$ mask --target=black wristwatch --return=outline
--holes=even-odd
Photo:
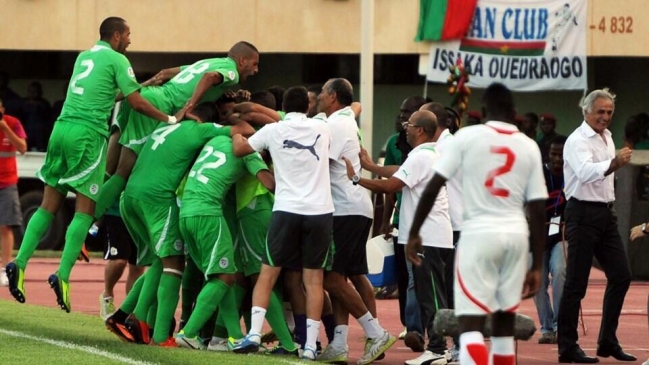
[[[649,235],[649,232],[646,231],[647,225],[647,223],[643,223],[641,227],[642,232],[647,235]]]
[[[352,177],[352,181],[353,185],[358,185],[358,184],[360,180],[360,176],[359,175],[355,175]]]

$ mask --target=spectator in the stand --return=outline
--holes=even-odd
[[[564,285],[566,266],[565,252],[567,243],[563,241],[562,228],[565,221],[564,211],[566,204],[566,200],[563,190],[564,186],[563,169],[563,148],[566,140],[566,136],[556,136],[550,143],[548,155],[549,162],[543,164],[544,176],[549,197],[546,202],[546,244],[543,256],[543,266],[541,276],[541,283],[539,291],[533,298],[536,306],[541,326],[541,336],[537,341],[541,344],[555,344],[557,339],[558,312]],[[548,288],[551,276],[552,302],[548,293]]]
[[[3,105],[6,111],[6,113],[19,119],[19,120],[23,120],[23,98],[19,96],[16,92],[9,87],[10,78],[8,74],[4,71],[0,71],[0,97],[3,101]]]
[[[628,147],[632,149],[649,150],[649,114],[643,112],[632,116],[628,119],[625,128],[625,134],[624,147]]]
[[[537,127],[539,123],[539,118],[537,114],[533,112],[526,112],[522,117],[522,122],[519,126],[517,120],[516,121],[520,131],[522,132],[530,138],[536,141]],[[519,116],[516,116],[516,119],[518,119]]]
[[[550,158],[549,156],[550,148],[550,144],[552,140],[559,135],[555,130],[557,121],[554,115],[549,113],[545,113],[540,116],[540,132],[537,136],[537,142],[539,146],[541,152],[542,158],[543,163],[548,163]]]
[[[275,85],[276,86],[272,86],[266,91],[268,91],[274,95],[276,102],[275,110],[277,111],[281,111],[282,109],[284,92],[287,90],[285,88],[281,86]]]
[[[0,252],[2,260],[1,265],[3,266],[11,262],[12,252],[14,245],[13,227],[22,225],[22,216],[17,186],[18,177],[15,153],[18,152],[22,154],[27,150],[26,140],[26,136],[20,121],[16,118],[9,115],[4,115],[5,109],[2,103],[0,99]],[[8,279],[4,267],[0,267],[0,286],[8,286]]]
[[[24,118],[23,122],[26,132],[30,139],[31,150],[45,151],[47,147],[47,143],[52,130],[53,122],[51,119],[51,107],[49,101],[43,98],[43,92],[41,82],[35,81],[29,84],[26,97],[23,106],[24,110],[23,112]]]

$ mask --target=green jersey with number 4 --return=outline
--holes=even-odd
[[[257,152],[242,158],[237,158],[233,153],[231,138],[219,136],[210,140],[204,147],[189,173],[189,177],[185,186],[182,205],[179,218],[208,215],[222,215],[223,200],[230,187],[247,171],[254,174],[267,167]]]
[[[138,90],[140,86],[136,79],[129,61],[124,55],[112,49],[109,43],[99,40],[92,48],[79,54],[76,60],[61,113],[57,120],[59,122],[68,122],[84,124],[108,137],[108,119],[115,102],[115,98],[120,90],[126,96]]]
[[[200,80],[205,73],[212,72],[217,72],[221,74],[223,78],[223,82],[221,84],[211,87],[203,96],[199,102],[212,102],[217,100],[229,86],[239,84],[239,76],[235,61],[230,58],[221,58],[205,59],[188,66],[181,66],[181,72],[174,77],[168,82],[161,87],[173,106],[174,113],[183,107],[193,94]]]
[[[124,192],[128,196],[133,197],[145,202],[157,204],[161,202],[175,201],[175,193],[181,181],[197,155],[206,142],[216,136],[230,136],[230,127],[223,127],[217,124],[209,123],[197,123],[193,121],[184,121],[178,124],[170,125],[161,123],[144,146],[137,160]]]

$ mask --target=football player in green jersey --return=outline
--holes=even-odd
[[[238,42],[230,50],[227,57],[201,60],[191,65],[164,70],[154,78],[158,82],[166,77],[173,76],[169,81],[160,87],[154,86],[147,87],[143,91],[143,96],[160,109],[170,113],[176,113],[176,117],[180,119],[187,113],[187,119],[200,119],[191,112],[196,105],[201,102],[217,100],[228,87],[245,81],[248,76],[253,75],[258,71],[259,54],[257,49],[251,44],[247,42]],[[117,199],[125,187],[140,151],[152,132],[156,127],[157,123],[138,113],[133,113],[128,107],[121,109],[118,117],[123,131],[120,140],[122,146],[119,163],[115,174],[104,185],[96,207],[95,218],[99,219],[110,205]]]
[[[231,336],[243,337],[239,326],[238,315],[233,291],[228,288],[234,283],[236,270],[232,235],[223,215],[223,201],[231,186],[247,172],[256,177],[270,190],[274,189],[274,179],[260,156],[255,154],[242,158],[235,157],[232,150],[232,140],[228,137],[215,137],[206,144],[191,170],[185,189],[180,215],[180,229],[191,257],[205,276],[206,282],[197,299],[195,308],[183,330],[176,336],[176,343],[181,347],[198,348],[203,347],[197,336],[200,329],[209,319],[218,306],[225,312],[223,318]]]
[[[27,263],[61,206],[68,192],[77,192],[75,215],[67,230],[65,246],[58,271],[50,276],[48,281],[55,292],[59,306],[65,311],[70,312],[69,276],[93,219],[95,205],[103,183],[105,167],[106,142],[108,135],[108,119],[119,89],[133,109],[159,121],[175,123],[177,119],[158,110],[139,94],[140,87],[129,62],[123,54],[130,43],[130,28],[124,19],[111,17],[104,20],[100,26],[100,40],[89,50],[83,52],[77,57],[61,114],[55,124],[49,143],[44,165],[36,175],[45,183],[43,202],[29,221],[20,250],[15,260],[6,266],[11,295],[19,302],[25,303],[24,273]]]
[[[152,133],[151,137],[144,146],[127,185],[120,206],[120,210],[127,227],[138,249],[138,265],[152,265],[143,277],[142,288],[138,298],[131,301],[131,293],[125,303],[137,302],[135,307],[126,308],[123,303],[121,309],[122,313],[133,313],[134,335],[136,342],[149,343],[148,326],[154,327],[153,342],[161,345],[168,340],[168,328],[164,325],[155,326],[155,324],[169,324],[177,305],[181,278],[184,267],[184,247],[178,228],[178,206],[176,202],[176,190],[198,152],[208,140],[219,135],[229,136],[240,131],[249,135],[254,131],[251,126],[244,122],[222,128],[216,123],[197,123],[189,120],[173,125],[161,125]],[[200,116],[206,120],[218,120],[218,112],[214,103],[203,103],[197,110]],[[156,299],[157,294],[158,307],[155,323],[146,322],[149,309]],[[115,332],[110,317],[105,324]]]

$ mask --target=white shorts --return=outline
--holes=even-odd
[[[516,312],[521,301],[522,291],[527,269],[527,265],[529,246],[529,235],[517,233],[475,233],[463,231],[457,246],[456,253],[454,287],[455,315],[484,315],[498,311]]]

